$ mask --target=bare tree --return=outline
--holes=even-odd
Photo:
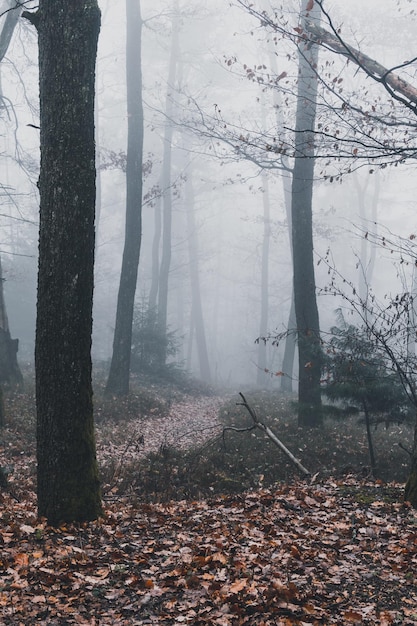
[[[195,332],[199,365],[201,379],[208,383],[211,383],[211,371],[208,353],[200,285],[199,256],[199,244],[197,226],[195,216],[195,199],[192,175],[192,164],[190,163],[187,172],[187,177],[185,185],[185,199],[187,219],[187,230],[191,295],[191,303],[190,346],[192,342],[192,334],[194,329]]]
[[[24,381],[17,361],[18,339],[12,339],[10,333],[4,291],[4,284],[2,264],[2,260],[0,256],[0,383],[20,384]],[[2,27],[0,33],[0,63],[4,58],[8,49],[14,32],[24,8],[24,4],[15,0],[5,0],[3,6],[0,10],[0,16],[4,16]],[[3,95],[0,80],[0,113],[2,109]]]
[[[123,395],[128,393],[129,388],[132,329],[142,230],[142,198],[143,138],[144,134],[143,119],[141,51],[142,22],[139,0],[126,0],[126,13],[127,29],[126,52],[127,102],[128,114],[128,141],[126,163],[126,207],[125,240],[118,296],[112,358],[106,389],[108,393]]]
[[[166,102],[166,118],[164,127],[163,148],[163,157],[161,178],[162,198],[162,251],[159,271],[158,290],[158,321],[161,332],[165,334],[167,330],[169,280],[171,261],[172,245],[172,144],[174,129],[172,122],[174,102],[173,93],[175,86],[179,53],[179,25],[178,2],[174,3],[174,14],[172,22],[171,49],[169,63]],[[166,354],[162,354],[162,361],[161,366],[165,366]]]
[[[317,82],[318,46],[302,39],[299,45],[299,61],[297,107],[295,127],[295,152],[292,176],[292,235],[295,311],[299,360],[298,417],[300,426],[316,426],[322,422],[320,381],[322,362],[319,322],[314,271],[312,213],[312,206],[315,154],[315,140],[314,136],[316,112]],[[303,31],[307,19],[320,20],[320,11],[316,5],[309,11],[310,0],[302,2],[300,27]]]

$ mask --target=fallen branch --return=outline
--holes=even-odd
[[[230,430],[237,432],[247,432],[258,428],[265,433],[270,440],[286,454],[286,455],[297,467],[305,476],[309,477],[311,474],[288,449],[273,432],[268,426],[258,420],[256,413],[248,403],[244,395],[240,391],[239,394],[242,398],[242,402],[236,404],[246,408],[254,424],[246,428],[237,428],[232,426],[223,428],[223,439],[225,431]]]

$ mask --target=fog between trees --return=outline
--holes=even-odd
[[[189,242],[198,234],[198,266],[202,308],[212,382],[222,385],[256,384],[280,386],[280,378],[269,374],[281,371],[283,350],[267,344],[266,367],[270,373],[259,377],[257,337],[260,333],[262,250],[264,231],[264,202],[268,185],[270,224],[267,333],[286,329],[291,302],[292,268],[283,180],[282,161],[267,148],[282,135],[276,127],[282,125],[290,136],[295,120],[297,61],[294,43],[265,29],[237,3],[220,2],[200,3],[180,2],[175,17],[172,3],[142,1],[143,37],[144,160],[145,164],[142,243],[136,295],[137,304],[147,303],[152,281],[152,249],[156,211],[160,206],[159,194],[169,192],[172,199],[172,237],[167,316],[168,328],[176,331],[181,344],[177,357],[198,377],[200,373],[195,338],[190,345],[192,304]],[[30,27],[20,19],[5,58],[1,61],[1,81],[4,104],[1,119],[3,141],[1,244],[6,300],[12,336],[20,338],[20,361],[33,360],[37,254],[37,192],[39,131],[28,124],[38,125],[36,39]],[[335,159],[335,153],[316,161],[313,201],[316,285],[323,288],[328,282],[327,268],[319,260],[330,246],[333,261],[343,276],[359,284],[363,273],[357,261],[361,254],[367,267],[374,268],[369,280],[377,294],[395,293],[401,289],[390,254],[377,249],[375,259],[357,229],[367,229],[370,221],[408,238],[414,231],[413,161],[382,169],[363,160]],[[95,363],[108,365],[111,355],[124,236],[125,194],[124,156],[126,152],[125,3],[103,1],[97,70],[97,137],[99,184],[95,277],[93,355]],[[387,2],[383,13],[377,10],[377,3],[344,2],[336,1],[325,5],[346,40],[390,68],[413,58],[414,15],[408,2]],[[352,65],[345,68],[333,54],[319,50],[319,71],[331,81],[337,76],[347,98],[386,110],[389,98],[382,87],[367,79]],[[336,297],[318,296],[320,327],[325,330],[335,323],[334,312],[340,304]],[[167,104],[172,133],[170,183],[161,183]],[[179,31],[174,84],[168,82],[173,23]],[[285,3],[283,13],[290,32],[298,23],[298,3]],[[330,120],[323,94],[318,101],[317,121],[322,125],[327,118],[333,129],[339,122]],[[415,85],[415,63],[404,69],[405,80]],[[191,183],[193,223],[187,222],[187,214]],[[272,89],[269,81],[285,72],[286,76]],[[340,119],[341,133],[348,132]]]

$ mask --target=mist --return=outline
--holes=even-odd
[[[285,341],[256,343],[259,337],[273,337],[288,330],[293,283],[289,209],[292,159],[291,146],[297,98],[297,62],[295,42],[252,16],[243,2],[179,3],[142,1],[142,67],[144,124],[142,233],[135,301],[136,316],[144,315],[149,307],[161,307],[161,271],[164,246],[170,245],[166,282],[166,328],[173,341],[166,359],[213,386],[236,388],[242,385],[281,388]],[[341,276],[361,289],[370,289],[380,297],[402,291],[404,281],[413,281],[412,266],[399,273],[392,255],[363,238],[367,230],[409,238],[415,231],[413,175],[413,145],[416,126],[403,110],[396,114],[384,87],[331,51],[320,49],[318,73],[324,82],[319,87],[316,131],[328,124],[327,135],[360,141],[353,117],[343,119],[342,104],[328,88],[335,83],[353,108],[359,107],[395,118],[399,125],[398,134],[369,125],[365,132],[372,138],[362,152],[353,146],[350,156],[334,153],[331,143],[319,140],[314,171],[313,220],[315,278],[321,331],[326,332],[335,324],[338,308],[355,317],[340,297],[325,294],[329,281],[328,258]],[[2,186],[1,245],[5,300],[11,335],[19,339],[19,361],[29,365],[33,360],[36,306],[39,139],[36,36],[25,19],[19,20],[1,67]],[[125,234],[127,125],[126,84],[126,22],[124,2],[101,1],[102,21],[97,65],[96,124],[97,171],[96,246],[94,305],[93,359],[96,366],[107,371],[112,355],[117,302]],[[333,2],[326,4],[326,11],[347,41],[386,67],[403,66],[403,78],[414,85],[416,68],[412,38],[416,19],[408,3],[387,2],[382,15],[376,2]],[[298,23],[299,3],[293,1],[275,9],[293,34]],[[164,241],[163,214],[169,197],[171,209],[170,236]],[[297,361],[288,375],[291,390],[297,390]],[[374,147],[386,131],[388,148],[385,155]],[[399,147],[399,134],[407,129],[405,157]],[[269,2],[259,3],[259,11],[270,11]],[[276,147],[288,143],[288,153]],[[321,25],[330,28],[324,16]]]

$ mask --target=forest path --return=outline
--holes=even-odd
[[[225,396],[189,396],[182,400],[172,402],[168,415],[151,415],[138,419],[124,420],[116,422],[106,422],[97,426],[97,455],[100,463],[108,461],[110,457],[126,460],[126,457],[143,457],[152,452],[156,452],[164,446],[185,449],[201,445],[209,439],[221,433],[223,426],[219,419],[219,409],[229,398]]]
[[[181,402],[173,401],[169,413],[166,417],[147,418],[141,421],[141,429],[144,440],[144,448],[146,452],[157,450],[163,445],[185,449],[200,445],[213,436],[221,432],[222,425],[219,419],[219,410],[225,401],[225,397],[189,397]]]

